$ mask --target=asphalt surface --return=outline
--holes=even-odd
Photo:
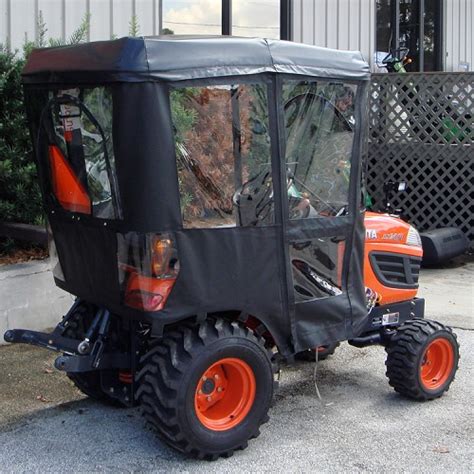
[[[19,363],[26,364],[25,359],[35,357],[35,363],[29,366],[33,373],[29,387],[28,373],[15,375],[8,363],[17,358],[13,347],[0,348],[0,472],[148,472],[152,471],[233,472],[265,471],[318,472],[474,472],[474,426],[473,395],[474,363],[473,262],[450,271],[451,277],[442,281],[449,287],[444,299],[430,307],[430,317],[442,320],[445,316],[456,329],[461,346],[461,361],[457,376],[448,393],[438,400],[422,403],[404,399],[395,393],[387,383],[384,364],[385,352],[381,346],[359,349],[343,344],[329,360],[319,362],[316,379],[323,400],[318,400],[314,383],[314,364],[304,363],[283,369],[280,387],[270,414],[270,422],[262,427],[260,437],[250,442],[248,450],[237,452],[231,459],[222,459],[212,463],[187,459],[165,446],[146,429],[137,409],[128,410],[109,408],[82,398],[62,375],[50,372],[51,355],[33,348],[23,354]],[[425,270],[422,275],[422,289],[426,296],[439,293],[436,289],[448,270]],[[453,311],[449,302],[463,301]]]

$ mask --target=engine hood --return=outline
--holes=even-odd
[[[371,212],[366,212],[364,222],[366,232],[365,241],[373,243],[383,243],[406,244],[408,235],[411,225],[397,217],[386,214],[382,214]]]

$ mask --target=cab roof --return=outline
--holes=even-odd
[[[335,50],[297,43],[270,39],[217,36],[171,36],[125,38],[115,40],[93,42],[69,46],[37,49],[32,52],[23,71],[23,82],[28,83],[79,83],[112,82],[175,81],[219,77],[257,74],[267,72],[355,80],[365,80],[369,78],[369,67],[360,52]]]

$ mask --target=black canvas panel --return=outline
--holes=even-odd
[[[57,250],[64,276],[64,287],[74,295],[88,297],[95,294],[94,301],[106,301],[113,305],[120,304],[120,294],[118,280],[117,254],[116,234],[105,226],[99,227],[92,227],[83,223],[79,223],[74,219],[66,220],[52,215],[49,220],[55,240]]]
[[[346,322],[347,315],[351,312],[350,302],[347,294],[343,294],[338,296],[317,300],[317,305],[313,302],[307,302],[298,304],[296,323],[297,338],[296,339],[296,352],[301,351],[330,343],[347,339]]]
[[[290,337],[289,320],[286,314],[282,312],[283,300],[281,288],[285,278],[279,251],[281,245],[279,235],[281,230],[275,226],[262,228],[192,229],[176,232],[176,236],[180,267],[178,278],[160,318],[178,318],[185,315],[231,310],[243,311],[260,319],[276,337],[280,338],[279,344],[286,345],[285,336]]]
[[[114,143],[119,189],[123,199],[123,219],[127,222],[128,230],[144,232],[174,230],[181,225],[179,206],[178,181],[174,156],[175,153],[168,92],[167,87],[156,83],[130,84],[125,82],[114,87]]]
[[[364,254],[365,232],[363,217],[364,213],[359,213],[358,217],[355,222],[352,239],[352,244],[347,255],[349,272],[347,276],[347,292],[349,296],[351,308],[350,315],[346,321],[346,338],[357,337],[363,330],[367,319],[367,303],[365,294],[364,275],[363,263],[364,261]]]

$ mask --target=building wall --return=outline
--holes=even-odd
[[[338,49],[359,50],[370,64],[373,64],[375,48],[375,0],[293,0],[293,37],[294,41]]]
[[[0,0],[0,43],[5,44],[9,41],[11,49],[21,49],[25,39],[34,40],[37,34],[38,15],[40,11],[46,24],[48,38],[55,38],[68,39],[80,23],[86,13],[90,13],[91,17],[89,40],[103,40],[115,36],[119,37],[128,35],[130,19],[133,15],[137,16],[141,34],[148,35],[157,35],[159,30],[159,0]]]
[[[460,62],[465,62],[469,63],[469,70],[474,72],[474,0],[444,0],[444,47],[445,51],[444,68],[447,71],[458,71]]]
[[[300,42],[339,49],[360,50],[367,61],[373,66],[375,50],[376,7],[375,0],[293,0],[293,28],[294,40]],[[449,71],[458,71],[460,62],[469,62],[469,70],[474,71],[474,0],[444,0],[443,28],[444,42],[444,70]]]
[[[6,44],[9,40],[11,47],[21,49],[26,37],[32,41],[37,35],[38,16],[41,11],[48,30],[47,37],[67,39],[78,26],[88,11],[91,15],[90,41],[128,35],[131,16],[136,14],[140,27],[140,34],[149,35],[159,34],[159,8],[160,0],[0,0],[0,43]],[[375,43],[376,11],[375,0],[293,0],[293,35],[295,41],[338,49],[359,50],[370,63],[374,64]],[[445,71],[458,71],[460,61],[469,63],[470,70],[474,70],[474,0],[444,0],[444,26]]]

